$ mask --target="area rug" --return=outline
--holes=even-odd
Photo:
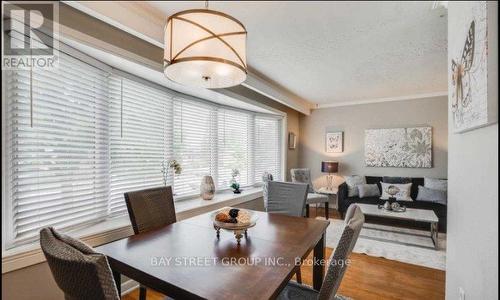
[[[421,230],[410,229],[376,224],[365,223],[359,237],[353,252],[366,254],[370,256],[381,257],[402,262],[441,270],[445,270],[446,258],[446,235],[439,232],[438,243],[438,249],[436,250],[430,238],[430,232]],[[344,221],[330,218],[330,225],[327,230],[326,237],[326,247],[335,248],[340,238],[343,228]],[[319,219],[325,219],[322,217],[316,217]]]

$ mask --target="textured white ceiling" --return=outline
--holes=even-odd
[[[210,1],[210,8],[228,13],[244,23],[248,32],[247,58],[250,68],[276,84],[309,101],[323,105],[380,98],[403,97],[410,95],[435,93],[447,90],[447,18],[445,8],[431,10],[432,2],[317,2],[310,1],[292,2],[271,1],[267,2],[228,2]],[[190,2],[180,1],[176,2],[150,2],[167,16],[180,10],[204,7],[203,1]]]

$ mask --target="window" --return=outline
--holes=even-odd
[[[125,192],[161,186],[164,184],[161,169],[162,163],[172,157],[172,102],[169,94],[162,90],[112,74],[109,79],[110,101],[110,191],[109,214],[114,215],[126,213],[126,207],[123,196]]]
[[[181,165],[183,170],[180,175],[174,177],[173,191],[178,196],[186,196],[199,194],[199,189],[201,178],[205,175],[213,174],[215,167],[212,163],[215,150],[212,146],[214,129],[213,121],[215,112],[212,107],[198,102],[179,99],[174,102],[174,157]]]
[[[217,180],[218,188],[225,188],[229,187],[233,168],[237,169],[240,173],[239,183],[243,186],[248,185],[253,183],[251,174],[252,170],[250,162],[251,156],[251,145],[253,141],[253,122],[254,116],[250,114],[228,109],[220,109],[218,112],[218,126],[217,149],[218,158],[217,162],[218,166]]]
[[[180,175],[169,174],[166,178],[168,185],[172,185],[177,200],[198,195],[202,175],[212,175],[218,190],[228,189],[233,168],[240,171],[239,183],[244,187],[261,182],[262,172],[271,172],[277,180],[281,178],[281,117],[231,108],[181,94],[98,63],[80,53],[73,57],[73,50],[60,54],[60,67],[52,71],[44,70],[6,71],[5,99],[7,103],[5,132],[8,142],[5,149],[8,172],[6,201],[8,225],[6,243],[10,247],[36,240],[40,227],[53,226],[62,229],[74,228],[126,214],[123,193],[130,191],[165,185],[161,164],[173,159],[179,160],[183,170]]]
[[[61,55],[60,60],[60,67],[54,71],[36,70],[7,71],[6,88],[8,138],[9,190],[11,222],[8,237],[20,241],[36,237],[40,228],[46,226],[68,227],[101,219],[107,215],[109,158],[108,138],[109,110],[107,82],[107,73],[66,55]]]
[[[262,182],[262,175],[266,172],[271,173],[275,179],[280,179],[285,176],[281,173],[281,156],[282,158],[281,149],[281,125],[274,118],[262,117],[257,117],[255,120],[255,147],[253,152],[255,157],[256,157],[254,165],[255,175],[255,182]]]

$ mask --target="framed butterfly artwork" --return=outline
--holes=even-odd
[[[460,133],[488,125],[497,121],[495,99],[488,99],[488,34],[487,1],[482,1],[460,3],[458,9],[463,13],[452,13],[450,6],[448,32],[449,50],[449,93],[453,126],[453,132]]]
[[[325,138],[325,144],[326,152],[329,153],[339,153],[343,152],[343,132],[327,132]]]

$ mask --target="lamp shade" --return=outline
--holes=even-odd
[[[337,173],[338,171],[338,169],[339,163],[334,161],[323,161],[321,165],[321,171],[325,173]]]
[[[246,57],[246,38],[247,32],[243,24],[236,19],[224,13],[207,9],[194,9],[179,12],[169,17],[165,29],[164,70],[164,74],[171,80],[187,86],[210,88],[223,88],[238,85],[246,79],[247,72]]]

